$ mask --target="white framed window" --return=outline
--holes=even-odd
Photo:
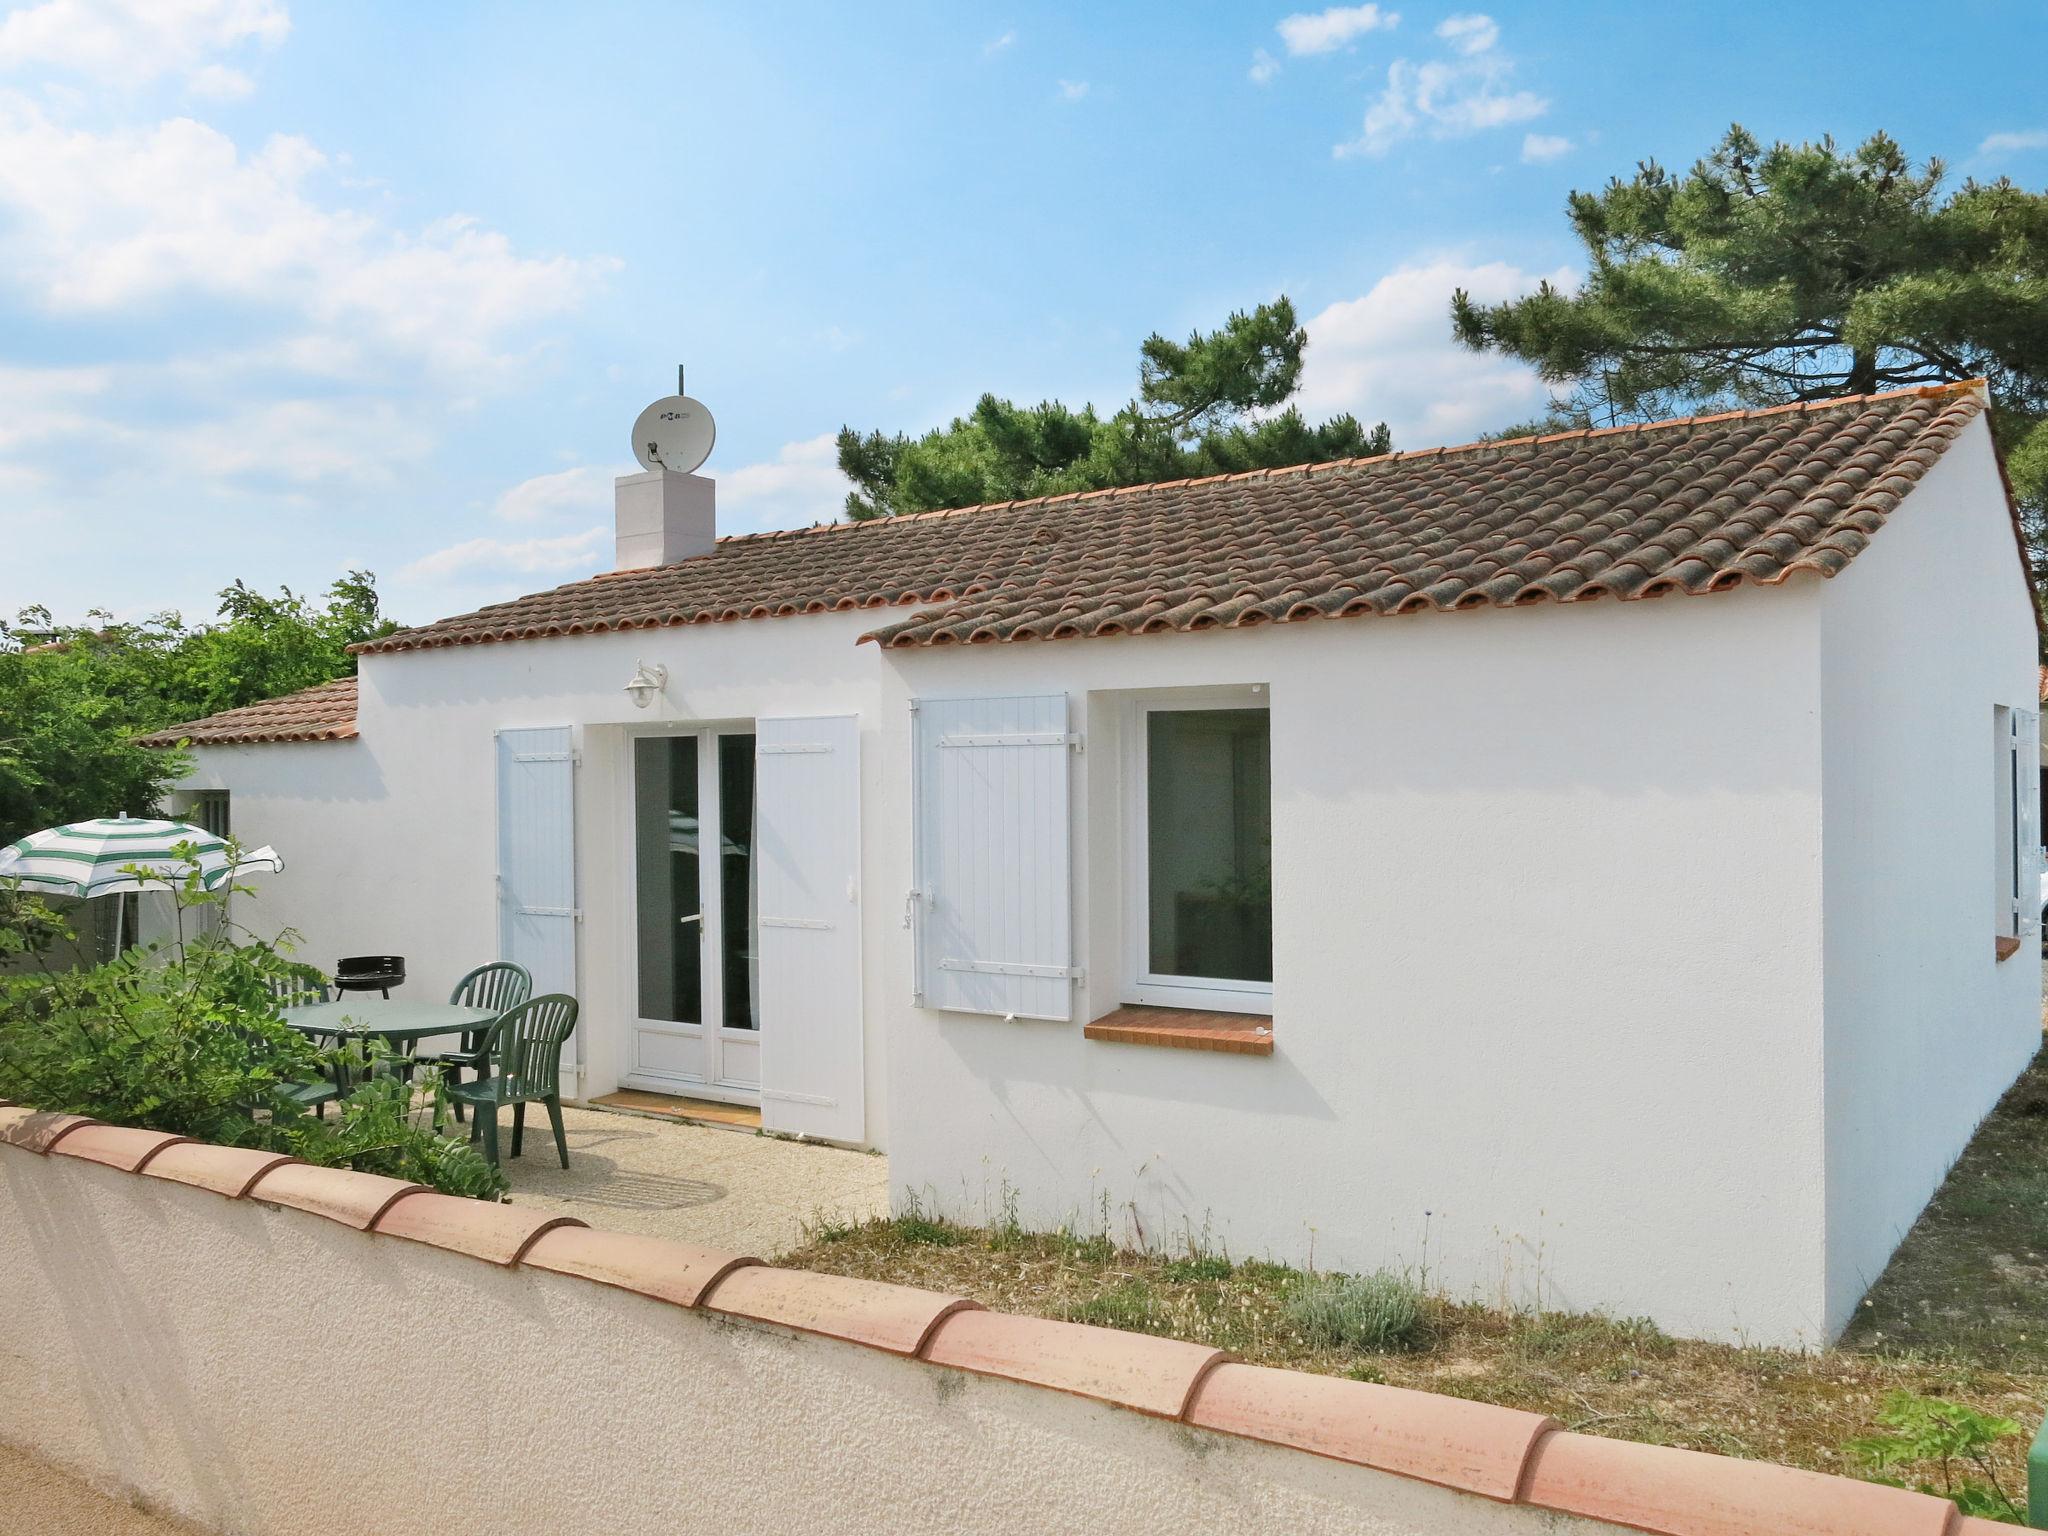
[[[1130,698],[1123,723],[1124,763],[1125,1002],[1158,1006],[1261,1014],[1271,1012],[1273,986],[1271,896],[1271,740],[1269,698],[1263,686],[1144,693]]]

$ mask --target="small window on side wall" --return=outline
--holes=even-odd
[[[188,822],[216,836],[225,838],[230,835],[230,793],[225,790],[208,790],[199,792],[194,796],[184,818]]]
[[[1272,984],[1270,712],[1264,690],[1242,689],[1153,695],[1135,700],[1126,723],[1128,1002],[1233,1012],[1270,1013]]]

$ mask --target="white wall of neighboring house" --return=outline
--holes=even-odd
[[[1980,416],[1911,494],[1854,564],[1823,591],[1822,662],[1825,887],[1828,1323],[1842,1327],[1983,1117],[2041,1043],[2041,964],[2031,947],[2000,963],[1994,956],[1994,886],[2003,865],[1993,733],[1995,707],[2035,709],[2038,690],[2033,616],[1985,420]],[[2021,760],[2021,791],[2038,792],[2030,754]]]
[[[1989,710],[1994,698],[2026,703],[2033,673],[2024,602],[1988,454],[1973,437],[1841,578],[1698,598],[1288,624],[1249,630],[882,652],[854,641],[897,609],[366,656],[356,742],[200,749],[192,787],[229,787],[238,836],[278,846],[289,868],[262,881],[261,920],[303,930],[308,960],[392,949],[409,957],[408,995],[436,996],[497,948],[493,732],[513,726],[576,726],[581,1091],[616,1087],[635,1004],[630,732],[777,715],[857,714],[861,741],[861,913],[867,1141],[887,1148],[898,1196],[969,1220],[998,1215],[1335,1268],[1396,1267],[1456,1296],[1647,1316],[1683,1333],[1809,1344],[1830,1336],[1982,1112],[2024,1059],[2039,980],[2030,963],[1991,966],[1987,891],[1952,905],[1989,875]],[[1275,1054],[1263,1058],[1089,1041],[1082,1026],[1125,1000],[1123,714],[1133,692],[1225,685],[1264,687],[1271,717]],[[1084,748],[1073,760],[1071,842],[1075,960],[1086,973],[1069,1023],[935,1012],[913,1004],[912,700],[1064,692]],[[668,667],[666,696],[640,712],[622,688],[640,660]]]

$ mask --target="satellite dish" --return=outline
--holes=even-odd
[[[641,412],[633,428],[633,452],[639,464],[648,471],[664,469],[680,473],[692,473],[708,458],[715,441],[715,423],[709,410],[698,400],[680,394],[656,400]]]

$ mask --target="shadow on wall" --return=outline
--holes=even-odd
[[[48,1276],[47,1292],[62,1309],[62,1336],[72,1345],[76,1386],[100,1449],[99,1464],[131,1469],[137,1477],[164,1457],[164,1438],[176,1441],[179,1467],[199,1483],[210,1507],[225,1513],[247,1502],[236,1474],[235,1447],[206,1426],[175,1347],[175,1324],[148,1287],[136,1286],[119,1250],[95,1222],[93,1208],[18,1159],[0,1159],[23,1228],[8,1239],[32,1254]],[[246,1222],[215,1221],[223,1256],[232,1264],[263,1263],[266,1243],[260,1231]],[[277,1362],[252,1358],[247,1364],[251,1381],[262,1380]],[[110,1317],[123,1320],[119,1329],[104,1326]],[[66,1261],[60,1269],[50,1261],[60,1254]],[[164,1276],[174,1283],[187,1277]]]

